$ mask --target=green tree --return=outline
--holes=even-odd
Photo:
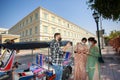
[[[97,11],[104,19],[110,19],[114,21],[116,21],[120,20],[120,0],[88,0],[87,2],[89,7],[93,10]]]
[[[116,31],[111,31],[110,35],[109,36],[110,39],[112,39],[118,36],[120,36],[120,31],[118,31],[114,30]]]
[[[105,44],[108,45],[108,42],[112,39],[116,38],[116,37],[120,36],[120,31],[113,30],[115,31],[110,31],[112,32],[108,35],[110,36],[104,36]]]
[[[110,39],[109,36],[105,36],[104,38],[105,42],[105,46],[106,44],[107,46]]]

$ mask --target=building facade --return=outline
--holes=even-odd
[[[20,36],[18,35],[5,34],[0,34],[0,43],[5,43],[5,40],[9,40],[7,39],[11,40],[15,39],[15,42],[19,42],[19,40]]]
[[[0,28],[0,34],[7,34],[8,33],[8,29],[2,28]]]
[[[19,40],[20,36],[18,35],[5,34],[0,34],[0,44],[3,43],[7,43],[5,41],[9,39],[9,40],[13,40],[13,38],[15,42],[19,42]],[[0,55],[4,53],[2,52],[6,51],[2,48],[0,48]]]
[[[58,32],[61,33],[63,40],[69,40],[74,42],[74,43],[78,42],[84,37],[88,38],[89,37],[94,36],[92,37],[96,37],[95,35],[82,28],[75,24],[55,14],[41,7],[40,7],[36,9],[35,10],[25,17],[15,25],[11,28],[9,29],[8,33],[13,34],[20,35],[20,41],[22,42],[33,41],[37,41],[52,40],[53,38],[54,33]]]

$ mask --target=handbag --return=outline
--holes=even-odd
[[[98,62],[100,63],[104,63],[103,58],[102,60],[102,56],[98,57]]]

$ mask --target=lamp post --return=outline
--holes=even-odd
[[[97,32],[98,42],[99,52],[101,57],[99,57],[99,62],[104,63],[104,61],[102,57],[100,45],[100,41],[99,28],[99,24],[98,26],[99,21],[99,17],[98,12],[97,14],[94,10],[93,16],[95,20],[97,28]]]
[[[102,23],[102,18],[100,14],[100,22],[101,34],[101,47],[102,45],[101,49],[104,49],[104,40],[103,36],[104,32],[103,34]]]

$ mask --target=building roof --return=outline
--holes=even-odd
[[[0,31],[7,31],[9,29],[4,28],[0,28]]]

